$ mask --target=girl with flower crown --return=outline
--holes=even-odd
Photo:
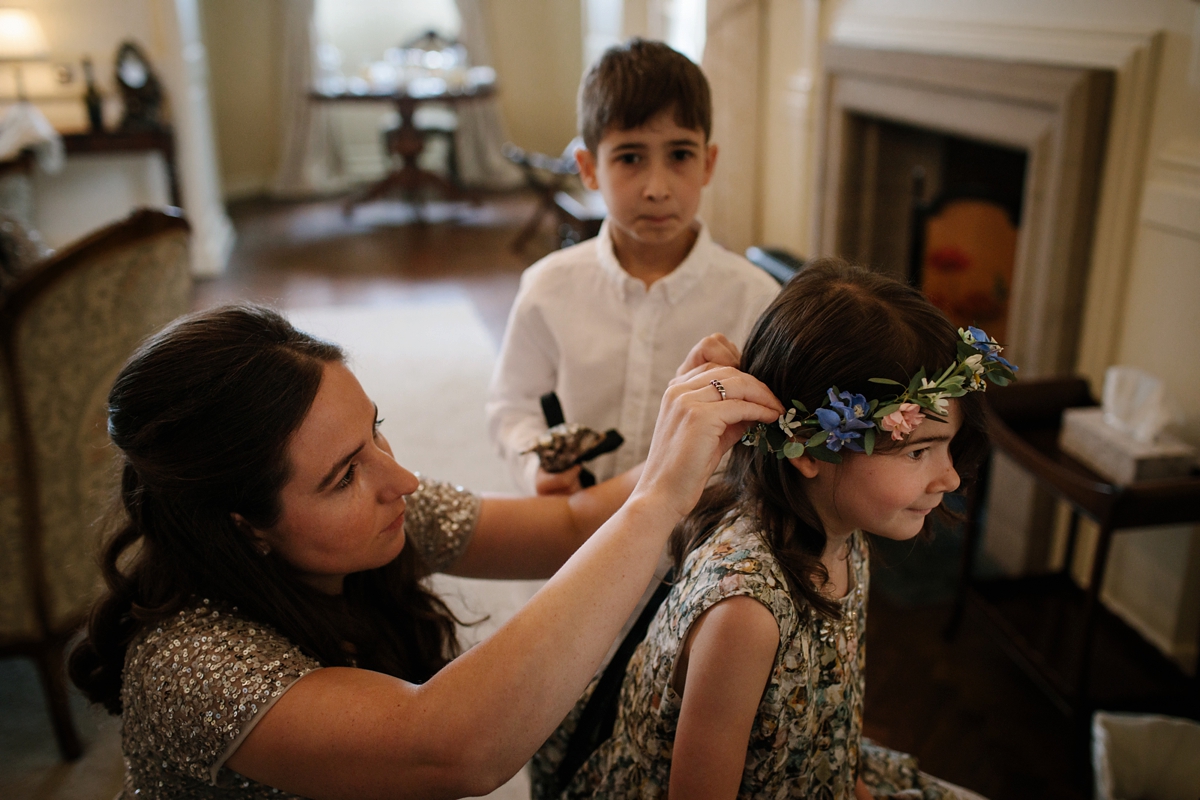
[[[676,578],[626,667],[611,735],[585,733],[594,684],[534,760],[535,797],[862,798],[907,792],[905,796],[953,797],[957,789],[919,772],[914,759],[861,739],[869,534],[902,541],[921,534],[947,494],[959,490],[984,450],[981,388],[1013,379],[1014,368],[999,356],[999,346],[978,329],[959,331],[917,291],[888,277],[833,261],[814,262],[788,284],[758,322],[741,359],[742,369],[762,381],[790,410],[774,425],[758,425],[731,454],[727,470],[671,536]],[[602,740],[588,756],[577,756],[584,735]]]

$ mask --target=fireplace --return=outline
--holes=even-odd
[[[957,327],[979,326],[1001,342],[1009,342],[1007,327],[1023,206],[1027,156],[1025,151],[856,114],[853,120],[863,151],[847,210],[849,237],[842,250],[853,260],[896,275],[920,287]]]
[[[1013,61],[832,45],[825,52],[825,89],[813,237],[817,253],[839,255],[883,271],[927,283],[930,277],[911,274],[920,257],[913,212],[948,190],[981,183],[1010,210],[1015,233],[1003,281],[1004,325],[982,326],[1002,331],[1007,356],[1021,366],[1021,378],[1070,374],[1076,369],[1089,264],[1114,79],[1111,70],[1052,66]],[[985,550],[993,563],[1009,574],[1043,570],[1050,560],[1054,537],[1040,533],[1054,528],[1055,500],[1000,456],[993,465],[989,495],[1005,501],[989,504]]]
[[[842,255],[878,269],[911,277],[914,207],[957,187],[983,185],[1014,209],[1016,234],[1010,271],[999,294],[1005,302],[1007,353],[1022,366],[1022,377],[1064,374],[1074,371],[1113,78],[1110,70],[1073,68],[833,45],[825,51],[826,91],[814,241],[818,253]]]

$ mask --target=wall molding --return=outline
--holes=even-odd
[[[1142,221],[1146,224],[1172,234],[1200,240],[1200,191],[1159,180],[1153,180],[1147,184],[1142,209]]]
[[[1124,332],[1125,305],[1140,217],[1150,134],[1163,42],[1162,33],[1156,33],[1145,39],[1128,53],[1126,60],[1115,71],[1115,86],[1096,222],[1077,369],[1079,373],[1088,378],[1098,396],[1106,369],[1115,363],[1118,347]]]
[[[1180,641],[1166,634],[1143,619],[1139,612],[1133,609],[1119,593],[1104,589],[1101,593],[1101,599],[1105,606],[1134,629],[1161,652],[1181,667],[1184,671],[1194,675],[1200,668],[1200,643],[1194,640],[1186,640]]]
[[[1177,141],[1168,146],[1156,159],[1153,166],[1153,178],[1147,183],[1141,211],[1141,219],[1144,224],[1174,235],[1178,235],[1200,240],[1200,141]]]
[[[1134,51],[1142,47],[1156,32],[1151,29],[1092,29],[1061,26],[1027,25],[893,15],[855,14],[838,19],[832,30],[832,40],[837,43],[868,47],[909,50],[933,53],[1037,62],[1049,65],[1120,68]]]

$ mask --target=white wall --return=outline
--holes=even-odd
[[[581,3],[577,0],[505,0],[483,3],[499,84],[499,102],[508,133],[512,141],[522,148],[558,155],[576,134],[575,99],[582,74],[583,50],[583,27]]]
[[[281,110],[281,82],[283,25],[282,0],[202,0],[200,6],[204,37],[209,56],[209,82],[213,118],[224,196],[228,198],[259,194],[272,183],[278,166],[282,139],[279,130]]]

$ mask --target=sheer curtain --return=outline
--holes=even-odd
[[[482,100],[457,105],[458,122],[455,140],[460,178],[466,186],[496,189],[517,187],[523,183],[523,178],[518,168],[504,158],[501,148],[508,139],[497,101],[493,98]],[[461,20],[460,39],[474,65],[493,65],[482,0],[456,0]]]
[[[347,180],[329,109],[308,99],[315,77],[314,65],[316,40],[314,24],[315,0],[284,0],[283,41],[281,130],[282,134],[280,164],[271,189],[276,196],[300,196],[336,191],[346,187]]]

